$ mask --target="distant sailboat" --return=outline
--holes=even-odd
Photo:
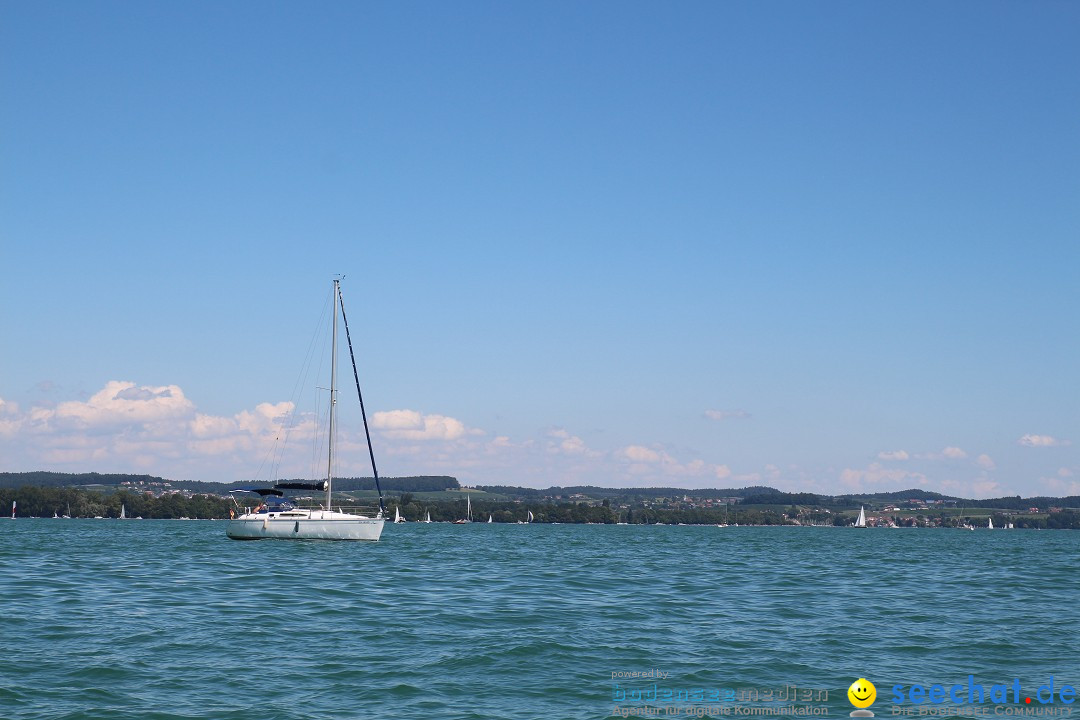
[[[534,516],[531,510],[528,513],[527,523],[532,523],[534,519]]]
[[[54,519],[59,519],[59,517],[56,511],[54,510],[53,520]]]
[[[493,522],[493,519],[491,514],[489,514],[489,518],[487,522],[489,523],[489,524]]]
[[[429,524],[432,522],[430,516],[430,511],[426,512],[424,523]]]
[[[464,524],[472,522],[471,513],[471,497],[467,495],[467,511],[466,518],[454,521],[454,524]]]
[[[395,506],[395,512],[394,523],[404,523],[405,519],[401,517],[398,506]]]
[[[992,520],[992,517],[988,519],[988,529],[992,530],[994,527]]]
[[[122,505],[122,509],[120,514],[119,519],[126,519],[126,507],[123,503]]]
[[[861,505],[859,516],[855,522],[854,527],[867,527],[864,507]]]
[[[16,511],[17,501],[13,500],[12,507],[11,515],[11,519],[15,519],[16,517]]]
[[[67,505],[67,513],[63,516],[63,519],[70,519],[71,515],[70,504],[69,502]]]

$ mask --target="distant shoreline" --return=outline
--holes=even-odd
[[[861,508],[865,508],[869,527],[946,527],[1016,529],[1080,529],[1080,497],[975,500],[947,497],[919,490],[863,495],[825,496],[806,493],[787,493],[764,487],[706,490],[577,487],[540,490],[502,486],[462,487],[449,475],[388,479],[382,495],[390,518],[397,512],[407,521],[453,522],[465,519],[470,510],[474,522],[513,523],[533,523],[722,526],[852,526]],[[124,512],[128,518],[168,519],[172,518],[225,519],[230,512],[244,506],[246,494],[235,497],[205,490],[200,483],[176,483],[151,476],[42,473],[0,473],[0,513],[16,504],[18,517],[50,517],[117,518]],[[366,478],[336,478],[334,505],[351,510],[375,511],[379,496]],[[319,498],[299,496],[297,504],[318,506]]]

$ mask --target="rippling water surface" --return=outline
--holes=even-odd
[[[808,688],[829,690],[828,715],[847,716],[846,686],[861,676],[878,684],[877,715],[887,715],[889,688],[894,684],[967,682],[969,673],[988,684],[1020,678],[1028,692],[1050,679],[1080,687],[1080,532],[533,525],[387,525],[381,543],[228,541],[221,521],[16,520],[0,525],[0,718],[59,718],[595,718],[611,716],[614,706],[647,706],[613,701],[620,690],[649,688],[649,681],[613,680],[612,673],[658,669],[671,674],[660,686],[670,688]]]

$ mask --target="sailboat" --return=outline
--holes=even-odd
[[[860,527],[864,528],[867,527],[864,507],[861,505],[859,516],[855,522],[854,527]]]
[[[429,524],[432,522],[430,516],[430,512],[428,511],[425,516],[425,520],[423,521],[425,524]]]
[[[399,506],[395,506],[395,512],[394,523],[402,523],[406,522],[404,518],[400,515]]]
[[[340,287],[340,280],[336,278],[333,282],[333,295],[330,405],[328,431],[327,475],[325,480],[315,483],[278,483],[272,488],[240,488],[231,492],[257,492],[263,501],[256,509],[232,517],[226,526],[226,536],[239,540],[252,540],[266,538],[299,539],[360,540],[379,541],[384,524],[384,505],[365,411]],[[379,512],[373,517],[332,510],[332,483],[335,467],[335,450],[337,398],[338,311],[339,307],[346,335],[376,487],[379,494]],[[325,503],[318,509],[299,508],[290,502],[281,500],[284,490],[326,490]]]
[[[12,506],[11,517],[14,520],[16,517],[16,511],[17,501],[13,500]]]
[[[487,523],[489,523],[489,524],[493,522],[493,518],[491,514],[489,514],[489,517]]]
[[[991,518],[988,518],[988,529],[992,530],[994,527],[992,520],[992,516]]]
[[[126,507],[123,503],[121,512],[119,516],[119,519],[126,519]]]
[[[466,518],[457,520],[454,521],[454,524],[464,524],[472,522],[471,513],[471,497],[467,495],[467,511]]]

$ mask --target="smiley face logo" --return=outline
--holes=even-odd
[[[859,678],[848,689],[848,697],[851,704],[857,708],[866,708],[874,703],[876,699],[876,689],[874,685],[864,678]]]

